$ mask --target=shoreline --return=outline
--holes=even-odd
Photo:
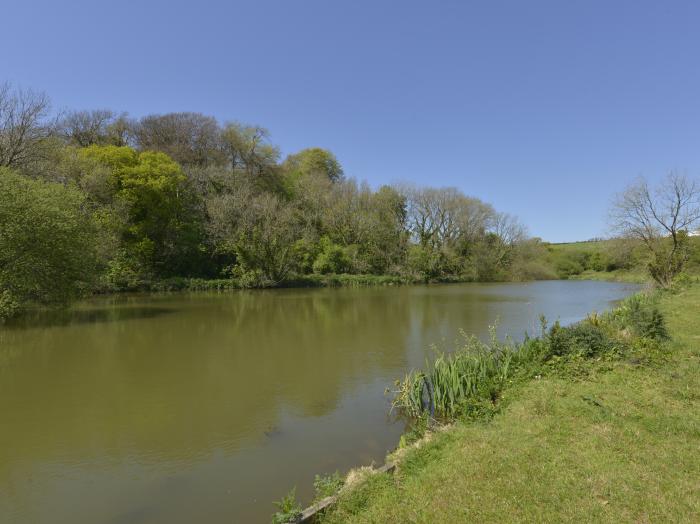
[[[244,285],[234,279],[212,279],[181,277],[175,277],[128,288],[97,290],[92,296],[112,295],[110,294],[188,291],[268,290],[273,289],[292,289],[346,287],[371,287],[417,285],[452,284],[472,283],[477,284],[496,284],[553,281],[595,281],[637,284],[650,284],[649,278],[640,278],[635,274],[628,275],[611,272],[589,272],[575,277],[564,278],[515,280],[478,280],[456,277],[447,277],[428,280],[395,275],[345,274],[307,275],[286,280],[273,285]]]
[[[373,468],[362,467],[349,470],[346,479],[361,476],[361,481],[352,481],[352,486],[344,485],[335,494],[316,499],[302,512],[303,518],[295,520],[293,516],[291,522],[326,522],[326,516],[331,515],[330,522],[335,522],[333,515],[343,511],[343,506],[355,497],[354,492],[365,490],[365,484],[376,484],[383,485],[390,481],[378,480],[374,476],[384,473],[384,470],[401,472],[406,460],[412,460],[412,455],[420,454],[420,448],[428,444],[435,438],[450,440],[449,434],[455,432],[457,427],[464,425],[471,426],[483,424],[489,425],[492,420],[505,415],[510,405],[520,400],[519,396],[540,379],[540,374],[527,378],[521,377],[504,389],[502,395],[494,405],[493,411],[470,417],[466,421],[460,417],[432,426],[425,426],[417,431],[415,418],[413,425],[401,438],[395,450],[388,454],[384,462],[391,467]],[[669,292],[639,290],[627,303],[643,300],[647,297],[653,302],[661,299],[669,301]],[[595,319],[615,316],[617,310],[627,307],[624,300],[599,316],[593,313],[576,324],[582,324],[590,321],[592,314]],[[629,358],[633,362],[637,357],[630,356],[630,352],[624,352],[609,359],[614,365]],[[582,364],[563,361],[559,363],[560,369],[554,375],[560,373],[566,376],[571,367]],[[657,344],[659,352],[668,351],[669,342],[663,342],[660,338]],[[593,368],[599,364],[593,359],[589,357],[583,365]],[[651,357],[652,361],[639,364],[647,369],[655,364],[652,360],[659,355]],[[690,288],[697,290],[697,285]],[[341,506],[338,511],[335,506]],[[594,399],[593,404],[599,403]]]
[[[696,304],[700,294],[700,285],[692,284],[676,292],[656,291],[650,293],[641,291],[632,296],[644,294],[659,302],[672,330],[672,340],[661,343],[647,354],[629,351],[613,357],[558,362],[558,369],[545,375],[517,381],[505,390],[493,414],[468,420],[459,419],[446,425],[423,431],[410,440],[405,438],[411,431],[404,435],[396,449],[387,455],[386,462],[396,465],[396,478],[388,480],[386,475],[375,475],[377,470],[362,468],[348,472],[348,478],[362,471],[363,479],[338,492],[333,506],[325,503],[319,522],[344,522],[346,516],[361,517],[361,522],[378,522],[376,516],[381,515],[389,522],[399,522],[388,515],[405,515],[416,504],[428,505],[428,509],[421,507],[435,518],[443,513],[431,514],[431,507],[443,505],[432,499],[443,490],[421,478],[424,470],[434,471],[444,479],[460,469],[450,453],[461,450],[464,435],[479,436],[496,432],[518,433],[520,427],[503,425],[505,420],[526,415],[519,406],[530,401],[531,391],[539,392],[551,383],[558,388],[584,389],[588,383],[594,384],[610,381],[624,390],[625,384],[618,386],[615,374],[640,373],[653,381],[661,369],[683,359],[692,358],[692,349],[687,344],[688,338],[700,338],[700,334],[688,335],[687,310],[688,304]],[[607,410],[608,400],[599,393],[596,397],[588,395],[580,397],[594,410]],[[491,517],[498,515],[500,510],[495,504]],[[473,466],[481,470],[483,465],[471,462]],[[564,410],[561,416],[574,417]],[[449,463],[453,466],[446,471],[444,464]],[[607,313],[612,315],[619,305]],[[422,499],[414,502],[412,496]],[[303,516],[308,517],[308,507]]]

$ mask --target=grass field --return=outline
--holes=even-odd
[[[538,378],[508,391],[504,409],[489,422],[471,423],[459,422],[446,431],[437,432],[419,447],[407,449],[394,476],[373,475],[353,489],[345,489],[336,508],[325,516],[322,522],[398,522],[700,522],[700,321],[700,284],[662,298],[661,304],[673,341],[648,363],[633,359],[593,362],[569,376],[559,374]]]
[[[551,244],[547,244],[547,264],[551,266],[559,278],[568,279],[600,280],[642,283],[651,281],[647,269],[648,253],[644,247],[638,243],[615,240],[595,240],[591,241]],[[689,241],[689,258],[686,264],[685,272],[690,275],[700,275],[700,237],[691,237]]]

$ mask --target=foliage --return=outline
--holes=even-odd
[[[342,167],[332,152],[319,148],[309,148],[287,157],[285,161],[285,168],[291,172],[299,174],[303,176],[320,176],[332,182],[337,182],[341,180],[343,176],[343,171]]]
[[[272,524],[287,524],[297,522],[302,512],[302,508],[296,497],[296,489],[294,488],[279,501],[274,503],[278,510],[272,517]]]
[[[611,210],[611,225],[620,236],[637,240],[644,246],[649,257],[648,266],[649,274],[658,285],[665,288],[670,286],[675,278],[684,268],[689,258],[689,233],[694,231],[700,223],[700,183],[672,171],[657,187],[650,187],[646,179],[640,178],[617,197]]]
[[[392,477],[375,475],[358,487],[358,496],[345,489],[337,504],[322,517],[325,524],[348,522],[421,522],[588,521],[605,522],[632,521],[685,521],[698,513],[695,476],[687,474],[700,468],[697,446],[700,421],[700,374],[697,344],[700,328],[696,320],[700,289],[698,285],[662,295],[657,304],[674,336],[674,342],[664,348],[664,358],[647,367],[626,355],[614,360],[583,359],[591,375],[586,379],[569,380],[568,376],[558,373],[543,374],[504,392],[509,405],[487,424],[456,422],[444,431],[435,431],[419,445],[400,451],[399,472]],[[605,315],[592,315],[593,321],[606,325]]]
[[[666,325],[665,320],[657,304],[658,300],[655,296],[643,294],[636,294],[624,300],[619,307],[612,311],[608,316],[611,322],[615,322],[618,327],[622,329],[628,329],[634,336],[660,341],[666,340],[670,338]]]
[[[427,371],[412,371],[398,383],[393,406],[411,419],[420,419],[426,411],[426,394],[430,394],[434,403],[435,417],[439,420],[452,420],[458,418],[483,418],[495,412],[497,402],[506,388],[516,381],[534,376],[559,367],[562,360],[570,363],[569,368],[582,360],[602,357],[613,358],[626,353],[633,347],[649,350],[668,338],[664,319],[653,299],[642,293],[626,299],[619,307],[604,315],[592,315],[583,321],[563,328],[557,321],[548,331],[543,319],[542,334],[537,338],[528,337],[520,344],[509,340],[502,342],[496,339],[494,329],[489,343],[467,336],[463,345],[452,353],[438,355]]]
[[[394,406],[412,418],[419,418],[426,408],[426,394],[431,395],[434,403],[435,417],[442,420],[449,420],[461,415],[468,415],[483,409],[482,400],[495,401],[499,395],[510,375],[510,370],[517,348],[509,343],[502,344],[493,338],[490,344],[483,343],[477,337],[463,335],[465,339],[464,345],[452,354],[440,354],[434,361],[427,372],[412,371],[403,380],[398,383],[399,389],[394,400]]]
[[[105,109],[68,112],[50,120],[48,99],[44,94],[11,89],[7,85],[0,88],[0,164],[13,165],[20,176],[64,186],[82,196],[82,208],[100,233],[96,239],[97,278],[75,280],[77,286],[98,292],[166,288],[177,279],[183,282],[212,278],[217,289],[222,278],[231,281],[226,287],[259,287],[293,285],[368,285],[373,283],[495,281],[561,278],[586,278],[614,270],[623,279],[628,272],[638,278],[647,267],[652,273],[700,270],[700,243],[681,230],[674,236],[676,249],[674,257],[652,256],[635,241],[551,245],[529,236],[517,219],[454,187],[419,187],[396,184],[375,189],[346,175],[340,161],[328,150],[310,147],[281,159],[279,147],[271,142],[269,132],[261,126],[232,122],[221,125],[215,118],[197,113],[165,113],[136,119]],[[6,296],[1,300],[8,311],[21,301]]]
[[[163,153],[150,151],[138,152],[129,147],[92,145],[79,151],[83,159],[92,160],[110,170],[109,181],[112,191],[108,204],[124,209],[125,217],[118,234],[121,238],[121,247],[117,249],[106,274],[107,280],[118,288],[125,285],[129,288],[142,281],[184,272],[192,267],[192,263],[201,259],[199,248],[202,232],[193,198],[187,195],[186,179],[179,165]]]
[[[402,285],[416,282],[401,276],[393,275],[363,275],[341,274],[332,274],[322,275],[313,274],[309,275],[304,275],[288,281],[282,285],[292,287],[357,287]]]
[[[560,244],[546,244],[547,253],[543,256],[530,257],[530,261],[540,260],[556,270],[558,278],[617,280],[643,283],[650,279],[655,259],[641,241],[630,238],[612,239]],[[694,274],[700,272],[700,237],[690,237],[682,233],[678,233],[679,244],[683,248],[678,252],[678,257],[682,254],[685,261],[683,265],[684,271]],[[665,238],[662,243],[670,244],[672,240]]]
[[[337,471],[332,474],[325,476],[316,475],[314,481],[315,499],[318,500],[337,494],[344,484],[344,480],[338,471]]]
[[[9,316],[32,302],[62,305],[89,289],[96,274],[98,233],[94,220],[85,207],[85,198],[77,189],[53,183],[31,180],[4,168],[0,173],[0,318]]]
[[[0,322],[15,315],[20,309],[21,305],[11,291],[7,289],[3,289],[0,293]]]
[[[560,326],[557,321],[548,333],[547,341],[549,348],[549,355],[558,357],[567,356],[572,356],[590,358],[615,351],[618,345],[614,339],[604,330],[600,324],[592,322],[590,318],[585,321],[566,328]]]
[[[316,259],[313,264],[313,272],[320,274],[327,274],[332,273],[337,274],[346,273],[350,270],[351,262],[345,250],[340,246],[332,242],[329,238],[324,236],[320,241],[320,251]]]

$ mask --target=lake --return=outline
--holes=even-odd
[[[639,288],[635,285],[586,281],[547,281],[517,284],[461,284],[350,289],[299,289],[107,297],[88,300],[67,311],[39,311],[0,329],[0,522],[73,524],[204,523],[268,522],[276,501],[295,485],[304,504],[310,501],[314,476],[384,461],[385,454],[396,446],[405,425],[389,415],[390,397],[384,391],[412,367],[422,367],[436,347],[451,351],[461,329],[486,338],[489,326],[498,321],[498,334],[516,337],[539,330],[538,314],[570,324],[593,310],[602,311]]]

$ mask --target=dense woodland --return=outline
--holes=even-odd
[[[235,287],[259,287],[279,285],[311,275],[390,275],[406,281],[464,280],[483,281],[552,278],[575,273],[578,262],[552,260],[547,247],[537,239],[529,238],[518,220],[457,189],[399,185],[373,188],[347,175],[332,152],[314,146],[283,158],[265,128],[233,122],[219,123],[215,118],[197,113],[153,114],[136,119],[108,110],[53,112],[46,94],[0,85],[0,309],[5,317],[28,303],[64,303],[83,293],[155,288],[158,283],[199,279],[224,279]],[[606,267],[616,262],[597,260]]]
[[[547,275],[535,262],[542,245],[530,238],[515,218],[453,188],[383,186],[375,190],[347,175],[331,151],[312,147],[283,158],[265,128],[233,122],[220,124],[215,118],[197,113],[158,114],[136,119],[108,110],[52,112],[46,95],[6,85],[0,89],[0,219],[3,229],[0,239],[0,290],[6,308],[29,301],[62,302],[79,292],[150,288],[153,283],[177,277],[233,280],[243,287],[273,286],[309,274],[395,275],[414,280],[456,279],[473,280],[525,279]]]

